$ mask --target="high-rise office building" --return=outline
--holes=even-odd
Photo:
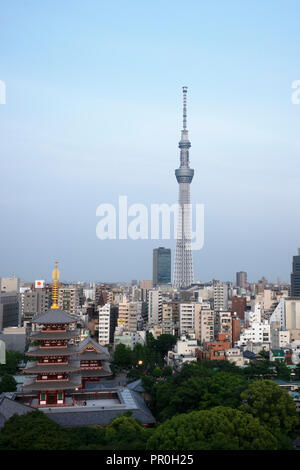
[[[38,289],[40,288],[34,290],[25,292],[21,294],[22,300],[22,321],[31,321],[33,317],[37,314],[41,314],[45,312],[50,308],[51,304],[51,294],[50,290],[46,289]]]
[[[191,146],[188,136],[186,102],[187,87],[183,87],[183,129],[181,132],[181,139],[179,143],[180,153],[180,167],[174,171],[179,185],[179,198],[178,221],[175,259],[174,270],[174,286],[177,288],[184,288],[188,287],[192,284],[194,279],[193,268],[193,262],[191,244],[191,216],[190,193],[190,186],[195,171],[189,167],[189,149]]]
[[[71,314],[76,314],[77,310],[79,306],[79,295],[78,288],[75,286],[60,286],[59,289],[58,298],[58,302],[59,308]]]
[[[236,283],[237,287],[238,287],[246,289],[247,285],[247,273],[245,272],[237,272],[236,275]]]
[[[293,256],[293,261],[291,279],[291,297],[300,297],[300,249],[298,249],[298,256]]]
[[[0,292],[0,332],[4,328],[14,326],[18,326],[20,321],[19,314],[19,297],[17,293],[13,292]]]
[[[155,287],[158,285],[171,283],[171,250],[167,248],[161,247],[153,250],[153,286]]]

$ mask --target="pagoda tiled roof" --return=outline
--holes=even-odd
[[[52,380],[54,381],[49,380],[41,381],[37,382],[35,378],[34,379],[30,378],[26,378],[22,387],[22,390],[27,391],[25,390],[31,391],[66,390],[71,390],[81,386],[82,381],[81,379],[81,375],[74,374],[70,376],[69,380]]]
[[[48,332],[37,331],[30,334],[29,338],[35,341],[36,340],[55,340],[62,339],[60,340],[66,339],[70,339],[78,337],[80,334],[78,329],[74,329],[76,330],[71,330],[63,332],[58,331]]]
[[[80,361],[70,361],[69,363],[65,364],[57,364],[53,363],[45,364],[39,364],[36,362],[28,362],[23,372],[32,374],[49,373],[70,372],[79,371],[80,369]]]
[[[47,356],[51,357],[52,356],[68,356],[73,355],[78,353],[77,346],[73,345],[69,345],[65,348],[57,348],[53,347],[45,348],[41,348],[38,346],[34,346],[29,348],[27,353],[25,353],[27,357],[28,356],[36,357]]]
[[[37,315],[32,319],[32,323],[41,324],[62,324],[75,323],[81,320],[80,319],[79,317],[73,314],[69,314],[69,313],[63,310],[57,309],[50,309],[45,312],[41,314]]]

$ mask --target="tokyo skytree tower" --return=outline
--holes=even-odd
[[[174,271],[174,287],[179,288],[184,288],[188,287],[192,284],[194,279],[193,268],[193,262],[191,244],[191,217],[190,194],[190,186],[195,171],[189,167],[189,148],[192,147],[188,137],[187,122],[187,114],[186,103],[187,87],[183,87],[183,129],[181,132],[181,139],[179,143],[180,153],[180,167],[174,171],[179,185],[179,198],[178,221]]]

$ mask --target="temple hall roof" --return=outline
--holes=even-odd
[[[108,350],[95,341],[90,337],[88,335],[83,341],[82,340],[78,346],[78,353],[80,354],[84,352],[90,353],[89,352],[84,350],[89,346],[92,346],[90,347],[94,348],[95,352],[102,354],[103,356],[107,356],[107,360],[110,356]]]

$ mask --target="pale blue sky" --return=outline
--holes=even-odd
[[[300,148],[299,134],[300,106],[291,104],[292,82],[300,77],[299,57],[300,49],[299,17],[300,5],[298,1],[146,1],[30,1],[12,0],[1,3],[0,22],[0,79],[6,82],[6,105],[0,105],[0,218],[0,277],[15,274],[25,280],[49,278],[55,259],[59,259],[63,280],[121,281],[152,278],[152,248],[159,246],[175,246],[164,241],[101,241],[96,238],[96,208],[101,202],[117,203],[119,195],[127,195],[129,203],[175,203],[179,189],[173,172],[179,163],[178,144],[181,126],[181,86],[188,85],[188,125],[192,144],[190,158],[195,174],[191,187],[192,202],[205,204],[205,243],[202,250],[194,254],[195,276],[196,280],[234,280],[236,271],[246,270],[250,280],[255,281],[263,275],[272,280],[279,277],[289,281],[292,257],[300,244],[299,200]]]

